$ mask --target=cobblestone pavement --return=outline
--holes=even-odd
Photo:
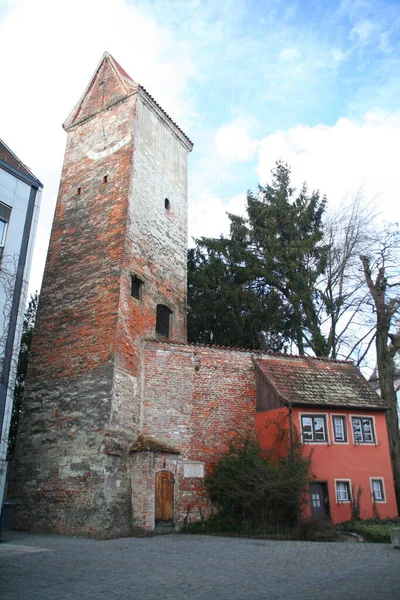
[[[0,544],[0,596],[1,600],[151,600],[258,600],[281,599],[300,600],[314,598],[325,600],[342,598],[358,600],[400,600],[400,551],[383,544],[289,542],[204,536],[168,535],[150,538],[128,538],[104,541],[12,532],[5,532],[4,537],[8,542]]]

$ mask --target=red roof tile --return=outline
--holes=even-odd
[[[130,449],[130,453],[144,452],[149,451],[160,453],[176,454],[180,454],[180,450],[163,442],[142,434],[139,434],[136,441]]]
[[[8,148],[4,142],[0,138],[0,159],[7,163],[22,173],[31,177],[37,179],[33,174],[29,168]]]

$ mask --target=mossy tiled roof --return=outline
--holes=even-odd
[[[340,361],[334,361],[304,357],[284,356],[269,356],[271,357],[255,358],[255,362],[262,371],[266,379],[285,403],[315,405],[326,405],[342,407],[348,406],[350,407],[383,409],[387,407],[384,401],[373,389],[354,364]]]

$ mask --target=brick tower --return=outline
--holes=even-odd
[[[64,124],[68,137],[54,221],[44,276],[25,398],[11,480],[11,496],[16,502],[15,520],[18,528],[107,536],[129,534],[131,526],[130,480],[124,452],[141,430],[141,341],[159,338],[186,341],[187,167],[187,155],[193,146],[188,138],[141,86],[134,82],[109,54],[105,53],[82,97]]]

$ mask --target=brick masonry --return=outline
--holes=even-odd
[[[204,464],[206,474],[226,450],[230,439],[238,431],[253,431],[254,427],[256,400],[254,369],[251,353],[232,350],[185,345],[147,342],[144,351],[143,433],[163,442],[179,450],[179,455],[147,453],[146,458],[139,454],[133,457],[136,467],[135,483],[132,487],[133,499],[133,518],[136,526],[146,529],[154,528],[154,473],[163,469],[170,470],[175,476],[175,521],[178,526],[185,520],[197,520],[208,514],[211,508],[206,499],[204,479],[184,476],[185,465],[192,462]]]
[[[129,463],[121,457],[140,431],[141,402],[142,339],[155,337],[156,304],[164,304],[172,310],[171,335],[178,341],[186,340],[187,159],[191,143],[148,94],[130,78],[109,55],[105,54],[82,98],[65,123],[68,138],[39,307],[18,441],[10,482],[10,494],[16,502],[15,521],[19,528],[106,536],[129,534],[132,528]],[[143,282],[141,298],[137,300],[130,295],[131,275],[137,275]],[[166,197],[169,201],[169,209],[164,208]]]

